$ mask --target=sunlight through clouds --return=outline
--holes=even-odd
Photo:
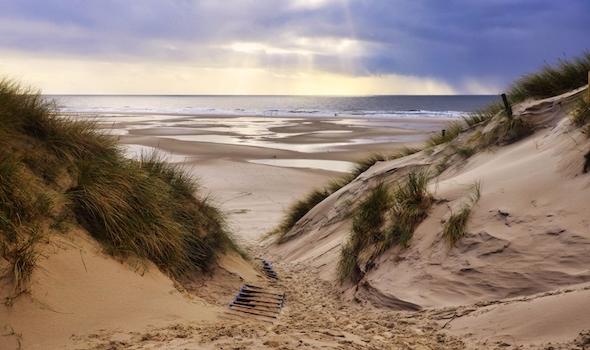
[[[136,63],[109,62],[105,61],[23,57],[16,55],[4,57],[0,65],[0,72],[5,73],[14,72],[8,76],[42,87],[44,91],[55,93],[82,93],[101,94],[108,93],[123,94],[132,91],[139,94],[235,94],[330,95],[412,94],[452,94],[456,92],[449,84],[431,78],[397,75],[392,74],[377,76],[355,76],[323,72],[311,69],[305,70],[286,70],[276,71],[260,68],[235,67],[215,68],[192,67],[180,64]],[[59,78],[66,74],[68,79]],[[89,89],[88,81],[93,81]]]
[[[590,23],[582,14],[590,12],[588,2],[573,0],[567,8],[549,0],[513,2],[478,2],[459,0],[444,4],[438,0],[411,1],[357,0],[226,0],[164,1],[148,0],[140,2],[113,0],[74,3],[69,0],[21,0],[12,2],[0,1],[0,73],[36,78],[31,72],[36,70],[42,73],[34,82],[48,92],[64,91],[61,81],[76,80],[76,90],[82,93],[97,91],[108,92],[108,79],[112,80],[113,92],[137,93],[167,83],[165,89],[179,93],[219,93],[218,85],[237,80],[250,85],[250,93],[305,93],[340,94],[363,93],[362,88],[368,88],[370,93],[436,93],[496,93],[516,77],[547,62],[581,53]],[[118,76],[101,74],[86,68],[97,62],[114,66]],[[178,72],[182,78],[170,82],[163,76],[166,71]],[[135,85],[126,82],[136,78],[128,72],[146,72]],[[71,63],[49,71],[43,68],[55,67],[59,60]],[[102,82],[100,88],[93,83],[94,79]],[[233,90],[248,93],[245,87]],[[22,64],[35,60],[35,66]]]

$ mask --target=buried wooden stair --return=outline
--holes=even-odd
[[[226,315],[243,318],[246,317],[272,323],[277,320],[284,305],[285,301],[285,293],[277,291],[268,287],[263,287],[251,284],[243,284],[233,301],[229,304],[229,308],[226,312]],[[265,275],[270,279],[270,283],[274,284],[278,281],[278,277],[276,273],[272,268],[272,264],[266,260],[262,259],[262,269]]]
[[[262,268],[266,276],[272,280],[270,281],[277,281],[278,279],[278,277],[276,273],[273,269],[272,267],[272,263],[271,263],[264,259],[262,259]]]
[[[236,316],[241,318],[245,317],[272,323],[277,320],[285,301],[285,294],[267,288],[249,284],[244,284],[234,299],[229,305],[229,310],[226,310],[226,314],[232,316]]]

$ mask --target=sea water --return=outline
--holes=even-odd
[[[129,114],[205,115],[231,116],[236,115],[246,116],[321,117],[361,117],[384,118],[390,117],[423,118],[427,117],[438,118],[460,117],[497,100],[497,96],[481,95],[421,96],[318,96],[239,96],[171,95],[48,95],[47,97],[55,100],[60,110],[66,113],[79,113],[102,114],[108,113]]]

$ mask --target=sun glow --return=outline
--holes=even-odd
[[[46,93],[100,94],[105,93],[123,94],[127,93],[146,94],[275,94],[298,95],[355,95],[378,94],[450,94],[455,92],[451,86],[431,78],[398,75],[364,76],[357,76],[325,72],[309,67],[305,69],[286,69],[274,70],[258,67],[196,67],[184,64],[168,64],[163,65],[159,62],[120,62],[114,61],[44,57],[25,57],[21,55],[6,55],[0,65],[0,74],[4,74],[41,88]]]

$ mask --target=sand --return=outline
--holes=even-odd
[[[123,264],[102,253],[98,244],[86,232],[74,231],[64,236],[52,236],[48,242],[42,244],[42,257],[33,277],[29,292],[14,299],[4,299],[12,292],[5,287],[0,290],[2,298],[9,306],[3,305],[1,310],[2,336],[0,342],[0,349],[36,349],[85,348],[86,339],[95,337],[97,333],[108,335],[118,328],[128,331],[139,331],[149,326],[166,325],[170,322],[191,322],[217,319],[216,307],[197,297],[179,292],[169,278],[152,265],[137,261]]]

